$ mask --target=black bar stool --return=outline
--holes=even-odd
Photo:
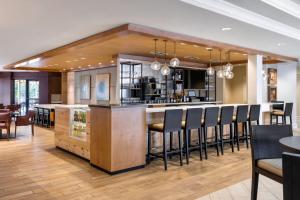
[[[39,125],[43,125],[44,121],[44,109],[42,108],[38,108],[38,123]]]
[[[237,107],[237,112],[235,117],[234,118],[234,122],[235,132],[234,130],[235,139],[237,143],[237,147],[238,151],[240,150],[239,141],[241,139],[245,140],[247,148],[249,148],[248,139],[247,123],[248,117],[248,105],[241,105]],[[239,137],[238,128],[238,124],[241,123],[242,125],[242,127],[243,137]]]
[[[226,140],[225,142],[229,142],[231,146],[232,152],[234,152],[234,145],[233,128],[233,118],[234,106],[225,106],[221,108],[221,112],[219,122],[218,122],[220,134],[221,149],[221,153],[223,156],[224,152],[224,126],[227,125],[229,125],[230,131],[229,136],[229,140]]]
[[[46,128],[50,127],[51,123],[50,125],[50,109],[44,109],[43,118],[43,126],[48,127]]]
[[[292,117],[293,103],[286,103],[284,109],[284,111],[280,111],[278,110],[271,112],[270,119],[271,117],[270,121],[272,125],[272,120],[274,115],[276,118],[276,124],[280,124],[278,122],[278,118],[281,117],[282,119],[282,124],[286,124],[286,117],[289,117],[291,126],[292,124]]]
[[[186,117],[185,121],[182,122],[182,128],[184,131],[185,145],[186,161],[188,165],[189,163],[189,156],[190,150],[197,149],[199,149],[200,153],[200,160],[202,160],[202,135],[201,126],[203,110],[202,108],[190,108],[192,109],[187,109],[186,113]],[[192,130],[195,129],[198,131],[198,145],[194,146],[190,146],[191,144],[191,130]]]
[[[34,107],[35,115],[34,122],[37,126],[39,117],[38,108],[36,107]]]
[[[168,154],[180,153],[179,154],[180,160],[180,164],[182,167],[182,150],[181,131],[182,117],[183,111],[180,109],[175,109],[173,110],[166,110],[165,113],[164,119],[164,123],[152,124],[148,126],[148,146],[147,161],[149,164],[150,158],[150,156],[158,157],[162,159],[163,157],[165,170],[167,170],[167,160]],[[156,153],[151,153],[151,133],[152,131],[159,132],[163,133],[163,154],[162,156]],[[171,151],[167,152],[166,139],[166,134],[168,133],[173,134],[170,132],[178,132],[178,142],[179,150],[177,151]]]
[[[252,134],[252,122],[256,122],[256,125],[259,125],[260,115],[260,113],[261,105],[257,104],[258,105],[252,105],[250,106],[250,110],[248,119],[249,133]]]
[[[205,109],[204,120],[202,124],[204,138],[204,142],[205,158],[206,159],[208,158],[207,153],[207,131],[208,127],[214,127],[215,129],[214,133],[215,135],[215,143],[211,144],[216,146],[217,154],[219,157],[218,138],[218,123],[219,107],[209,107]]]

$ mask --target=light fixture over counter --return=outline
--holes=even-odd
[[[161,63],[157,61],[157,40],[159,39],[154,39],[155,45],[154,60],[151,64],[151,69],[155,70],[156,71],[160,70],[161,66]]]
[[[162,68],[161,69],[161,74],[165,76],[169,75],[170,73],[170,69],[167,63],[167,51],[166,53],[167,49],[167,40],[164,40],[165,46],[164,58],[164,62],[165,62]]]

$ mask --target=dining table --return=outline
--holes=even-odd
[[[300,136],[288,136],[290,137],[285,137],[279,140],[280,145],[281,143],[282,148],[288,152],[300,154]]]

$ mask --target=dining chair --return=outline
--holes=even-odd
[[[300,155],[298,154],[288,153],[284,152],[282,156],[283,174],[283,200],[299,200],[300,194],[300,189],[299,191],[300,185],[300,171],[299,173],[300,166]]]
[[[7,140],[9,140],[10,134],[11,117],[11,116],[10,112],[3,112],[5,113],[0,113],[0,124],[1,134],[3,129],[6,130],[7,134]]]
[[[32,136],[34,136],[34,129],[35,115],[35,111],[31,110],[29,110],[27,114],[25,115],[27,116],[16,116],[15,127],[15,137],[16,139],[17,131],[17,127],[20,126],[29,126],[30,124],[31,128]]]
[[[290,125],[253,125],[253,128],[251,136],[251,147],[252,169],[252,177],[251,196],[251,200],[256,200],[257,198],[259,175],[260,174],[265,176],[280,183],[284,182],[282,176],[282,157],[283,149],[279,143],[279,139],[293,135],[292,128]]]

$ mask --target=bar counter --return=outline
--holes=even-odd
[[[118,104],[82,105],[59,105],[55,106],[55,110],[57,118],[57,122],[55,128],[55,142],[56,146],[87,159],[94,166],[110,174],[115,174],[144,167],[145,165],[145,158],[147,146],[147,124],[156,123],[162,123],[164,119],[164,111],[171,109],[183,109],[185,111],[190,108],[199,108],[230,106],[247,105],[245,104],[219,104],[215,102],[209,104],[200,102],[189,104],[173,104],[155,105],[157,106],[142,104],[126,104],[122,105]],[[154,133],[152,139],[152,146],[154,151],[159,151],[162,145],[162,134]],[[272,103],[263,103],[261,107],[262,113],[270,112]],[[85,124],[83,133],[77,131],[82,129],[83,124]],[[86,118],[82,117],[82,112],[86,112]],[[74,124],[79,126],[79,128],[74,128]],[[183,114],[183,120],[185,120],[185,114]],[[175,138],[174,144],[178,143]],[[192,142],[197,141],[192,138]],[[210,134],[212,130],[207,133]],[[75,117],[77,115],[80,117]]]

